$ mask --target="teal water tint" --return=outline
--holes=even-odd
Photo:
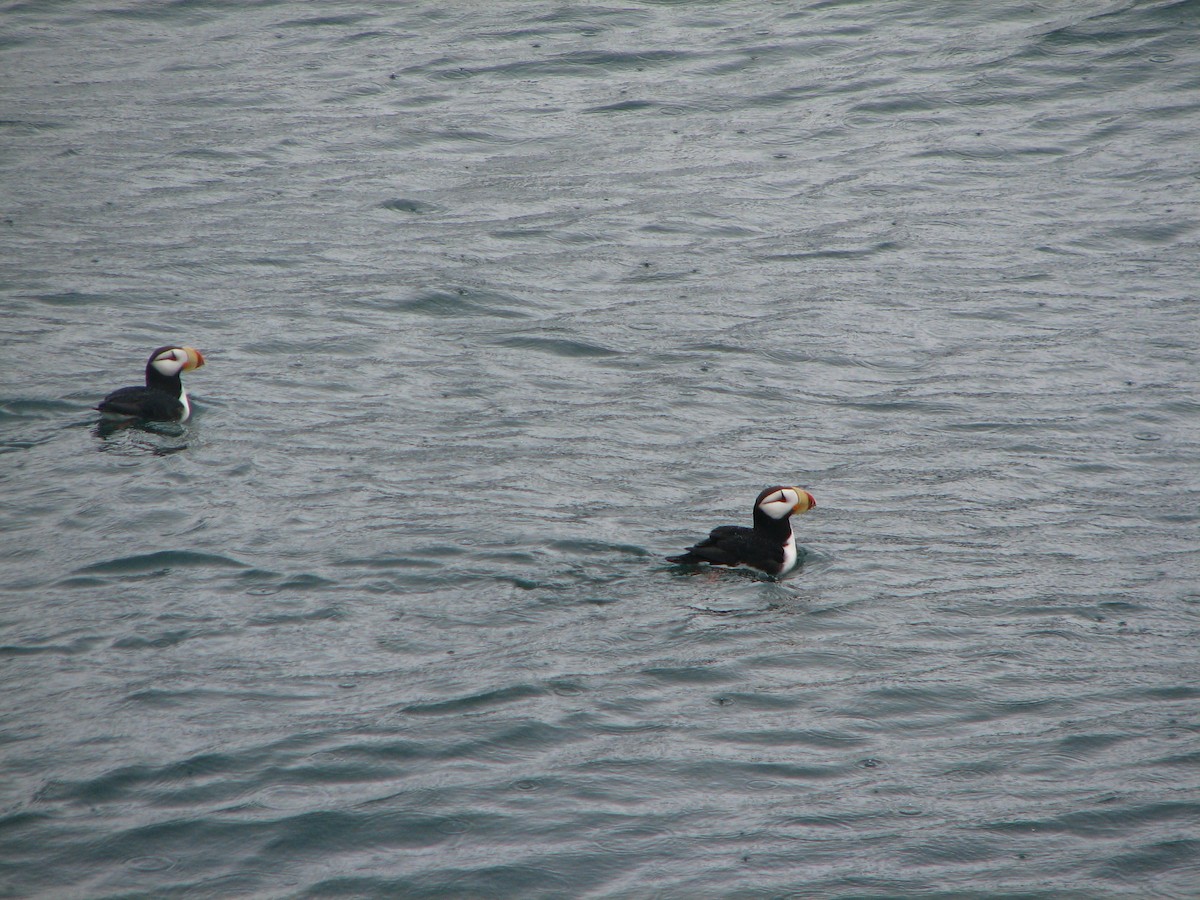
[[[617,8],[567,4],[279,3],[11,4],[5,11],[0,285],[6,317],[0,340],[0,661],[0,886],[19,897],[878,897],[882,896],[1189,897],[1200,894],[1198,387],[1200,49],[1195,4],[643,3]],[[819,505],[796,521],[804,568],[782,583],[739,572],[686,572],[663,561],[719,523],[747,523],[754,494],[772,482],[805,486]],[[90,408],[110,389],[137,381],[149,349],[176,340],[202,348],[209,364],[185,378],[197,413],[184,425],[106,427]]]

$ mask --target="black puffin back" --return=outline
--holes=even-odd
[[[172,396],[163,391],[144,387],[131,386],[114,391],[106,396],[95,408],[101,412],[114,415],[165,421],[177,421],[182,415],[184,407],[177,397]]]

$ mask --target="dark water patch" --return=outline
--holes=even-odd
[[[239,883],[245,880],[244,874],[232,878],[226,874],[217,879],[206,878],[173,884],[175,873],[191,868],[204,859],[206,848],[218,848],[227,859],[242,859],[245,854],[258,850],[268,842],[274,829],[273,824],[205,816],[201,817],[182,817],[171,820],[110,830],[81,846],[66,872],[78,876],[78,868],[92,874],[98,871],[107,872],[113,861],[145,860],[153,858],[173,860],[175,865],[166,871],[166,882],[160,896],[206,896],[208,887],[218,879],[226,891],[230,880]],[[207,896],[232,896],[222,892]]]
[[[208,147],[182,149],[175,152],[175,156],[185,159],[231,163],[240,162],[245,159],[245,151],[223,151]]]
[[[239,581],[243,583],[260,583],[267,587],[276,584],[285,577],[281,573],[274,571],[255,568],[247,568],[240,571],[236,576]]]
[[[1104,808],[1079,810],[1047,819],[991,823],[979,826],[986,831],[1051,834],[1062,833],[1091,838],[1120,837],[1136,826],[1150,824],[1157,825],[1167,823],[1185,828],[1195,826],[1200,820],[1200,803],[1185,801],[1173,801],[1142,804],[1131,804],[1118,797],[1107,796],[1091,804]]]
[[[1073,761],[1079,761],[1096,756],[1111,748],[1132,739],[1130,735],[1120,734],[1104,734],[1094,733],[1085,735],[1073,735],[1059,741],[1055,747],[1049,749],[1050,753],[1056,757]]]
[[[981,757],[970,762],[947,767],[942,773],[942,777],[951,780],[959,780],[969,782],[974,782],[982,778],[989,778],[1002,773],[1007,770],[1011,763],[1008,759],[997,756],[996,758],[989,759]]]
[[[334,15],[317,15],[285,20],[273,24],[269,27],[280,28],[337,28],[354,26],[365,20],[374,17],[375,13],[346,13]]]
[[[944,158],[956,158],[968,160],[1005,160],[1016,163],[1023,156],[1051,157],[1062,156],[1069,152],[1066,148],[1059,146],[1031,145],[1023,146],[1006,146],[987,144],[976,146],[963,146],[922,151],[913,154],[913,159]]]
[[[690,280],[695,272],[693,268],[658,268],[654,262],[644,262],[622,279],[622,283],[634,285],[639,285],[665,282],[686,281]]]
[[[934,714],[940,715],[950,711],[957,711],[969,716],[968,710],[975,708],[976,692],[969,686],[945,685],[936,687],[887,687],[873,689],[865,692],[864,696],[870,698],[877,713],[871,713],[871,706],[862,710],[863,714],[870,715],[885,712],[888,716]]]
[[[343,104],[349,101],[353,101],[382,94],[388,89],[383,84],[365,84],[325,97],[322,102],[328,104]]]
[[[1195,769],[1200,770],[1200,751],[1169,755],[1152,761],[1154,765],[1173,766],[1177,766],[1188,769]]]
[[[391,101],[397,109],[422,109],[439,105],[451,99],[451,95],[442,93],[434,94],[406,94]]]
[[[754,656],[746,660],[746,664],[754,667],[755,671],[776,670],[783,672],[815,672],[823,670],[852,671],[858,666],[858,653],[852,648],[841,649],[819,646],[791,652],[767,653]],[[827,614],[836,614],[835,610]],[[765,695],[769,698],[776,695]]]
[[[324,606],[314,610],[291,612],[260,613],[248,619],[246,625],[253,627],[273,627],[284,625],[343,620],[347,618],[347,613],[340,607]]]
[[[716,237],[749,237],[759,234],[757,230],[749,227],[724,223],[714,216],[699,215],[686,219],[677,219],[671,222],[662,222],[641,227],[640,231],[651,234],[681,234],[704,235]],[[671,273],[677,277],[686,274],[697,274],[696,269],[688,273],[679,272]]]
[[[923,112],[936,111],[942,109],[944,104],[940,97],[918,94],[906,95],[873,100],[856,104],[849,107],[848,113],[869,113],[885,115],[901,114],[911,112]]]
[[[390,74],[389,80],[397,81],[406,87],[409,80],[400,76],[420,76],[428,78],[445,77],[446,71],[458,71],[463,61],[461,58],[453,56],[441,56],[397,69]],[[441,97],[446,95],[433,95]]]
[[[42,132],[67,127],[67,123],[48,120],[24,120],[0,119],[0,131],[11,134],[35,136]]]
[[[711,783],[719,783],[730,788],[765,791],[775,789],[779,783],[821,781],[839,777],[844,774],[842,766],[803,765],[792,763],[768,762],[744,762],[712,761],[692,764],[688,768],[688,772]]]
[[[405,145],[414,148],[427,145],[434,146],[443,151],[467,154],[478,152],[494,153],[496,147],[507,144],[519,144],[530,140],[528,136],[476,129],[448,128],[417,132],[410,132],[405,135]]]
[[[91,589],[101,587],[110,583],[108,579],[90,576],[80,576],[61,579],[55,582],[52,586],[57,587],[80,589]]]
[[[364,41],[370,41],[378,39],[392,40],[396,37],[392,32],[381,30],[368,30],[341,36],[337,40],[337,44],[342,45],[353,44]]]
[[[560,582],[555,580],[533,578],[522,576],[508,576],[499,578],[497,580],[503,581],[522,591],[542,591],[549,590],[561,587]]]
[[[21,830],[29,827],[53,822],[55,817],[49,814],[25,809],[18,809],[0,814],[0,836],[20,834]],[[14,838],[14,843],[9,846],[15,849],[18,844]]]
[[[176,861],[172,858],[160,856],[148,856],[144,857],[136,857],[128,860],[124,863],[129,869],[138,872],[158,872],[167,871],[175,867]]]
[[[1160,701],[1191,700],[1200,698],[1200,689],[1189,685],[1177,685],[1175,686],[1162,686],[1138,688],[1134,693],[1139,697],[1151,700]]]
[[[681,348],[686,351],[705,354],[711,354],[745,355],[759,352],[754,348],[740,345],[709,341],[683,344]]]
[[[488,66],[457,66],[451,76],[441,72],[441,77],[473,77],[483,75],[504,75],[510,77],[529,78],[551,76],[589,76],[611,78],[614,73],[631,70],[638,71],[663,67],[692,58],[692,53],[675,49],[640,52],[628,52],[589,50],[564,53],[540,59],[528,59]]]
[[[74,307],[81,306],[85,307],[104,303],[106,298],[101,295],[74,291],[36,295],[32,299],[50,306],[57,306]]]
[[[294,258],[272,257],[263,256],[248,258],[245,261],[246,265],[269,270],[290,270],[299,268],[307,264],[302,258]]]
[[[92,636],[83,636],[66,643],[12,643],[0,645],[0,657],[17,657],[38,654],[52,654],[69,656],[86,653],[92,649],[102,639]]]
[[[351,339],[338,341],[335,346],[331,346],[328,339],[320,336],[284,335],[280,334],[266,338],[255,347],[256,352],[261,352],[282,358],[293,358],[293,365],[310,355],[317,359],[330,356],[359,356],[369,351],[377,345],[374,338],[369,335],[362,335]],[[339,384],[334,384],[334,388],[344,388]]]
[[[516,298],[495,293],[471,291],[465,287],[451,290],[429,290],[420,292],[413,296],[401,299],[384,298],[358,302],[372,307],[406,314],[426,316],[436,318],[465,317],[492,317],[512,319],[527,318],[531,315],[519,307],[528,305]]]
[[[543,695],[546,689],[535,685],[524,684],[488,691],[482,693],[441,701],[407,705],[400,711],[413,715],[440,715],[467,712],[502,705]]]
[[[722,707],[735,704],[746,709],[762,711],[787,710],[795,709],[803,705],[802,699],[793,695],[775,694],[751,694],[739,692],[732,692],[713,698],[715,704]]]
[[[525,351],[533,351],[566,358],[602,358],[620,355],[620,351],[581,341],[564,338],[550,338],[522,336],[500,339],[493,342],[497,345]]]
[[[901,245],[888,241],[884,241],[865,248],[834,248],[797,252],[770,254],[765,254],[757,257],[763,261],[780,261],[785,262],[804,261],[818,259],[855,259],[868,258],[877,254],[901,249]]]
[[[421,849],[443,843],[463,830],[463,817],[442,816],[413,811],[373,810],[369,812],[329,811],[306,812],[276,822],[264,852],[278,862],[288,859],[301,859],[316,851],[325,852],[330,848]],[[490,817],[478,813],[473,819],[483,820]]]
[[[1178,839],[1158,842],[1132,850],[1115,854],[1097,868],[1101,878],[1129,883],[1137,891],[1137,885],[1145,885],[1147,878],[1161,877],[1165,874],[1170,876],[1172,884],[1162,886],[1161,896],[1168,897],[1185,896],[1174,891],[1174,883],[1189,891],[1185,884],[1195,885],[1200,882],[1200,839],[1184,837]]]
[[[398,198],[388,199],[380,204],[380,208],[391,211],[418,214],[426,214],[439,211],[438,207],[434,204],[409,198]]]
[[[588,887],[593,881],[585,876],[586,868],[577,864],[571,866],[571,876],[555,871],[551,859],[527,864],[481,864],[471,867],[435,867],[415,875],[388,877],[364,877],[342,876],[322,880],[314,884],[303,896],[321,900],[328,898],[407,897],[419,898],[444,896],[464,898],[497,897],[544,897],[565,896]],[[556,864],[565,866],[568,860],[561,860]]]
[[[656,109],[658,105],[653,101],[630,99],[611,104],[608,104],[586,108],[583,112],[590,114],[596,113],[629,112]]]
[[[704,685],[725,683],[737,680],[737,676],[731,672],[715,666],[659,666],[642,670],[641,674],[646,677],[655,681],[672,684],[695,685]]]
[[[893,816],[892,811],[881,806],[867,810],[846,808],[836,812],[822,813],[800,813],[778,817],[772,823],[774,827],[782,829],[786,835],[803,835],[810,840],[828,840],[829,836],[842,832],[849,828],[870,829],[877,826],[882,821],[890,820]],[[870,840],[865,834],[859,840]]]
[[[599,554],[609,554],[628,555],[642,558],[656,555],[642,546],[621,544],[585,539],[558,539],[550,542],[547,546],[552,549],[590,557]]]
[[[816,749],[826,749],[843,750],[867,744],[867,740],[861,737],[841,733],[783,729],[767,731],[758,730],[739,732],[720,732],[712,735],[713,739],[734,743],[741,743],[753,745],[783,747],[802,747]]]
[[[198,705],[202,706],[227,700],[231,700],[248,703],[261,702],[267,703],[309,701],[313,700],[317,695],[286,690],[268,691],[232,691],[201,689],[176,690],[152,689],[133,691],[123,698],[124,702],[136,706],[162,710],[194,708]]]
[[[554,26],[557,34],[595,36],[605,30],[615,30],[623,27],[634,28],[648,23],[649,19],[646,11],[635,7],[605,7],[590,5],[567,5],[554,7],[551,11],[533,17],[531,21],[537,23],[537,27]]]
[[[1173,244],[1196,230],[1197,224],[1192,221],[1178,221],[1174,222],[1160,222],[1112,227],[1106,230],[1105,236],[1115,241],[1128,241],[1153,245]]]
[[[772,107],[783,104],[810,101],[815,97],[819,98],[832,97],[842,94],[860,95],[870,97],[877,96],[882,88],[894,87],[894,79],[890,77],[835,80],[814,84],[808,84],[776,90],[749,98],[748,103],[753,106]]]
[[[957,835],[919,841],[913,846],[906,847],[903,852],[903,857],[908,864],[916,866],[934,866],[957,865],[973,862],[994,862],[1003,852],[1000,845],[995,841],[978,836]],[[1006,897],[1015,896],[1005,893]]]
[[[85,805],[116,803],[128,800],[132,796],[149,793],[163,799],[202,780],[215,785],[234,776],[254,772],[261,766],[263,760],[254,754],[241,753],[237,755],[221,754],[208,754],[161,766],[130,766],[83,781],[57,781],[47,786],[42,793],[42,799],[73,802]],[[222,795],[234,795],[241,786],[227,788]]]
[[[174,647],[193,639],[228,635],[229,629],[180,628],[161,631],[154,634],[132,635],[114,640],[111,645],[115,650],[159,650]]]
[[[92,572],[106,574],[142,574],[153,573],[166,575],[176,569],[199,568],[246,568],[245,564],[229,557],[193,551],[171,550],[116,558],[82,567],[77,572]]]
[[[952,430],[973,433],[1005,433],[1020,434],[1044,431],[1048,429],[1060,430],[1064,424],[1062,419],[1039,421],[1020,420],[998,421],[960,421],[947,423],[945,427]]]
[[[90,411],[82,410],[78,404],[63,400],[32,398],[0,398],[0,426],[14,424],[24,419],[47,419],[63,422],[68,416],[73,417],[82,414],[88,416],[87,422],[92,422]],[[23,437],[7,437],[0,440],[0,453],[5,449],[14,450],[28,449],[56,438],[54,434]],[[79,421],[72,421],[71,425],[79,425]]]
[[[202,0],[197,3],[185,3],[173,2],[146,4],[135,3],[125,6],[112,6],[94,11],[95,15],[120,20],[151,20],[175,25],[184,24],[193,24],[208,21],[208,17],[199,15],[202,10],[227,8],[228,4],[220,0]]]
[[[893,398],[885,400],[848,400],[842,401],[843,406],[871,412],[892,413],[909,412],[923,415],[932,413],[945,414],[962,412],[961,405],[944,401]],[[903,369],[923,368],[927,366],[901,366],[892,367]]]
[[[551,230],[543,228],[522,228],[520,229],[502,229],[491,232],[491,236],[498,239],[503,239],[524,240],[547,237],[551,234]]]
[[[439,758],[469,760],[476,762],[509,762],[529,757],[563,745],[577,742],[584,738],[577,730],[535,721],[522,721],[516,724],[494,730],[486,738],[463,741],[449,746],[439,754]]]
[[[288,578],[280,583],[280,590],[287,590],[312,591],[330,588],[338,583],[334,580],[310,573],[302,573]]]
[[[400,738],[366,742],[342,743],[328,752],[336,760],[361,760],[375,768],[378,764],[384,764],[383,768],[393,768],[396,764],[428,759],[431,751],[430,745]]]
[[[468,552],[462,547],[449,545],[427,547],[415,552],[420,555],[406,556],[382,556],[367,558],[353,558],[336,561],[335,565],[348,567],[385,570],[395,568],[439,568],[445,565],[444,561],[461,557]]]

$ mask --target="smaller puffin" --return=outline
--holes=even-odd
[[[200,351],[191,347],[165,346],[157,349],[151,354],[145,369],[145,387],[132,386],[119,389],[107,395],[95,408],[109,418],[132,418],[150,420],[183,422],[191,415],[191,407],[181,381],[181,373],[199,368],[206,363]]]
[[[806,512],[816,506],[815,500],[809,492],[796,487],[773,486],[763,490],[756,499],[753,511],[753,528],[727,525],[714,528],[706,539],[687,549],[683,554],[667,558],[668,562],[687,565],[706,563],[733,567],[747,566],[776,577],[783,576],[795,568],[799,559],[790,519],[793,514]]]

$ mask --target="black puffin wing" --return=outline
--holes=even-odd
[[[179,400],[163,392],[136,387],[128,387],[112,392],[96,407],[99,411],[112,414],[151,419],[169,420],[178,419],[182,412],[183,407]]]
[[[736,566],[742,563],[750,546],[750,540],[753,533],[751,529],[740,526],[719,526],[711,531],[710,536],[687,550],[690,555],[700,560],[719,565]]]
[[[752,534],[752,530],[743,526],[727,525],[714,528],[703,544],[726,542],[726,543],[744,541]]]
[[[109,393],[96,407],[99,411],[127,415],[138,415],[140,409],[139,400],[140,396],[146,393],[146,389],[137,387],[126,387]]]

